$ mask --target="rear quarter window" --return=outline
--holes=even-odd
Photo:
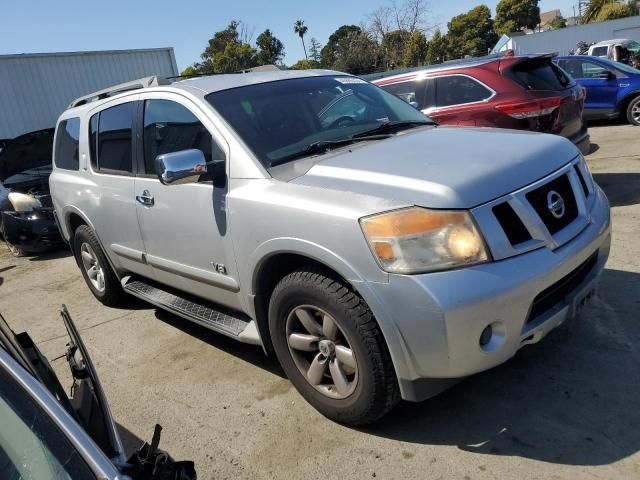
[[[571,86],[573,82],[561,69],[550,61],[550,59],[545,58],[540,60],[534,59],[523,62],[514,66],[511,70],[511,75],[513,79],[528,90],[563,90]]]
[[[69,118],[59,123],[56,135],[54,155],[56,167],[69,170],[79,170],[79,148],[80,118]]]

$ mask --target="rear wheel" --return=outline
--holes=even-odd
[[[92,293],[99,301],[105,305],[114,307],[122,304],[124,299],[124,292],[117,277],[111,268],[105,255],[94,233],[87,225],[82,225],[76,229],[74,236],[73,249],[75,257],[85,280]]]
[[[374,422],[388,412],[399,401],[399,391],[389,352],[379,327],[371,312],[363,300],[346,285],[322,272],[309,269],[292,273],[286,276],[278,283],[271,297],[269,309],[269,325],[275,352],[285,372],[294,385],[310,404],[326,417],[342,423],[353,425],[363,425]]]
[[[627,119],[632,125],[640,126],[640,96],[635,97],[637,98],[632,99],[627,108]]]

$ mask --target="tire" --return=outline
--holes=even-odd
[[[627,108],[627,112],[626,113],[628,122],[633,125],[640,126],[640,96],[638,96],[632,99]]]
[[[4,222],[0,223],[0,232],[4,241],[12,255],[15,257],[22,257],[27,255],[26,251],[10,243],[7,239],[4,229]]]
[[[86,225],[82,225],[75,230],[73,241],[73,252],[77,263],[89,288],[98,301],[107,306],[114,307],[122,305],[124,301],[125,294],[117,277],[113,271],[92,229]],[[90,265],[94,266],[95,270],[89,267]],[[89,257],[93,257],[92,261]]]
[[[366,425],[376,421],[392,409],[399,400],[399,390],[391,358],[378,324],[362,298],[344,283],[319,270],[305,269],[288,274],[277,284],[270,299],[269,310],[269,325],[271,338],[277,358],[288,377],[302,396],[323,415],[340,423],[356,426]],[[315,321],[314,326],[319,342],[312,341],[308,343],[309,349],[298,350],[299,345],[291,346],[294,334],[297,338],[312,338],[309,328],[305,328],[301,319],[307,318],[308,312]],[[318,358],[325,367],[319,384],[318,377],[311,373],[313,364]],[[327,329],[334,334],[326,335],[327,316],[337,327]],[[341,375],[348,383],[333,381]],[[345,352],[351,352],[345,359]],[[311,377],[316,379],[312,385]]]

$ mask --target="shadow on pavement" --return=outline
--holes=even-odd
[[[160,309],[156,309],[155,316],[160,320],[183,332],[227,353],[254,365],[282,378],[286,377],[279,364],[274,358],[267,357],[261,347],[253,345],[244,344],[232,339],[168,312]]]
[[[594,180],[605,192],[612,207],[625,206],[632,205],[640,203],[640,173],[598,173],[593,175]]]
[[[637,412],[640,395],[639,357],[636,345],[640,335],[637,313],[640,303],[640,274],[606,269],[603,275],[599,300],[575,319],[559,328],[537,345],[525,347],[509,362],[492,370],[469,378],[443,394],[420,404],[402,403],[379,423],[362,431],[369,434],[417,444],[454,445],[463,450],[480,454],[518,456],[553,463],[572,465],[607,465],[640,451],[640,417]]]
[[[29,254],[29,260],[33,262],[45,261],[50,260],[58,259],[67,257],[72,256],[71,250],[67,247],[63,247],[58,249],[35,254]]]

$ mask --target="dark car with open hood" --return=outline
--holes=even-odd
[[[66,358],[71,374],[71,388],[65,391],[50,364],[26,332],[15,334],[0,315],[0,476],[4,480],[72,480],[97,479],[114,480],[196,480],[193,461],[175,461],[165,452],[158,449],[161,427],[157,425],[151,442],[143,444],[127,459],[120,436],[88,352],[65,306],[60,313],[70,340],[59,358]]]
[[[52,157],[54,129],[45,129],[24,134],[6,142],[0,153],[0,231],[12,254],[19,256],[30,253],[36,253],[55,248],[63,243],[56,224],[50,196],[48,180],[52,170]]]

